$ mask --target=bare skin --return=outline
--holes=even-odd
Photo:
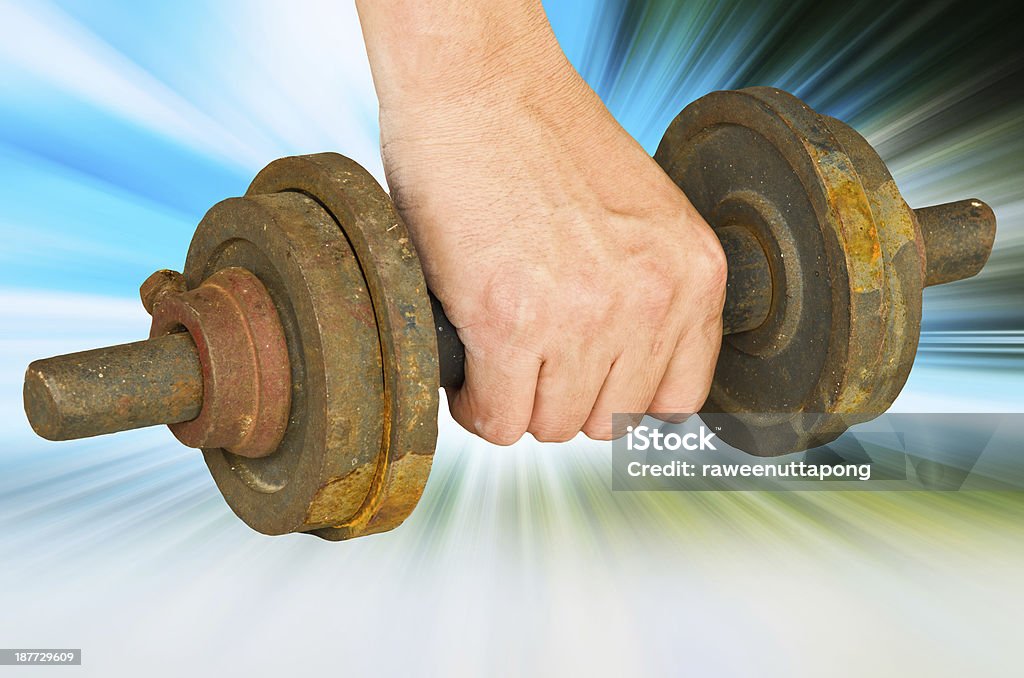
[[[441,301],[466,348],[466,383],[448,395],[452,414],[461,425],[493,443],[511,445],[527,431],[540,441],[566,441],[581,431],[595,439],[612,438],[612,412],[697,412],[707,396],[720,345],[726,271],[725,256],[714,234],[678,188],[617,122],[565,58],[538,1],[356,0],[379,101],[383,159],[390,189],[424,263],[428,285]]]

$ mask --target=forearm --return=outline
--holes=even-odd
[[[356,0],[375,85],[382,110],[401,107],[428,106],[443,100],[458,100],[487,90],[492,83],[514,81],[525,89],[571,70],[556,41],[539,0],[511,0],[502,2],[454,0]]]

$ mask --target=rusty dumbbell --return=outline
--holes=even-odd
[[[327,154],[278,159],[258,174],[244,197],[225,200],[206,213],[192,240],[183,272],[158,271],[143,284],[140,295],[153,320],[149,340],[35,361],[26,371],[25,410],[35,431],[48,439],[65,440],[166,423],[182,443],[199,448],[230,508],[252,528],[268,534],[308,532],[333,541],[392,529],[413,511],[426,482],[436,441],[438,390],[462,382],[463,350],[455,331],[426,287],[417,254],[387,194],[363,168],[341,155]],[[881,159],[861,136],[840,121],[818,114],[789,94],[768,87],[711,93],[685,108],[671,125],[654,157],[719,234],[729,263],[723,347],[703,419],[721,426],[724,441],[757,455],[782,454],[830,442],[849,426],[885,412],[904,385],[917,349],[923,287],[974,276],[992,251],[996,220],[988,205],[973,199],[913,211],[906,205]]]

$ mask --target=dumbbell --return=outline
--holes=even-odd
[[[306,532],[335,541],[392,529],[413,511],[427,479],[436,442],[439,387],[457,387],[463,380],[463,348],[457,333],[426,286],[417,253],[387,194],[361,166],[339,154],[329,153],[277,159],[257,175],[244,197],[228,199],[212,207],[196,228],[182,273],[158,270],[139,290],[153,321],[148,340],[36,361],[27,370],[24,389],[25,410],[36,433],[51,440],[66,440],[165,423],[183,444],[201,449],[216,484],[235,513],[252,528],[267,534]],[[859,134],[838,120],[816,113],[793,95],[769,87],[711,93],[684,108],[668,129],[654,157],[716,231],[729,260],[723,343],[711,391],[701,416],[727,443],[757,455],[781,454],[826,444],[852,425],[884,413],[903,387],[912,365],[919,336],[923,287],[971,277],[982,269],[992,249],[996,221],[988,205],[973,199],[913,211],[906,205],[882,160]],[[686,247],[686,243],[663,242],[660,247]]]

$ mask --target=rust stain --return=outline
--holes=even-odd
[[[305,522],[311,526],[328,526],[336,524],[338,520],[339,510],[356,505],[360,505],[365,497],[366,488],[376,473],[376,464],[365,464],[358,467],[352,472],[344,476],[330,479],[318,492],[309,507]]]

